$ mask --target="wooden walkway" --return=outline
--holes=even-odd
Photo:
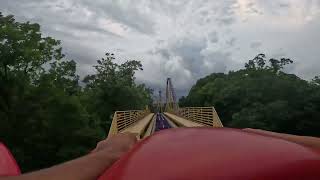
[[[143,134],[143,138],[150,136],[152,133],[153,135],[153,133],[155,129],[156,116],[153,116],[153,117],[150,123],[149,124],[149,125],[144,135]]]
[[[141,135],[148,125],[152,119],[152,118],[154,115],[155,114],[151,113],[149,114],[145,117],[134,124],[123,130],[120,132],[124,132],[137,133]]]
[[[206,126],[192,121],[184,119],[185,118],[180,117],[170,113],[165,112],[164,114],[172,121],[180,126],[187,127],[206,127]]]

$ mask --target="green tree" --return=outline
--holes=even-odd
[[[13,15],[3,16],[0,12],[0,79],[1,87],[0,85],[1,110],[6,116],[11,117],[14,113],[11,108],[13,101],[18,100],[25,90],[25,84],[31,83],[39,78],[44,71],[44,65],[53,59],[58,60],[62,59],[63,55],[61,52],[60,41],[57,41],[49,37],[42,37],[40,31],[40,26],[37,24],[32,24],[28,22],[24,23],[15,22]]]
[[[135,72],[138,70],[142,70],[142,66],[140,62],[135,60],[126,61],[126,62],[122,64],[118,64],[112,61],[116,60],[115,59],[114,54],[106,53],[106,57],[101,59],[97,61],[98,65],[94,66],[97,71],[97,73],[93,75],[89,75],[85,77],[83,81],[86,85],[85,92],[86,95],[85,100],[88,107],[87,107],[90,113],[94,114],[95,119],[99,119],[100,125],[103,129],[108,130],[111,123],[111,118],[114,111],[119,110],[144,109],[146,105],[152,104],[151,94],[152,90],[148,88],[144,85],[136,85],[135,80]]]
[[[197,82],[191,89],[187,97],[179,101],[185,106],[215,106],[220,117],[226,126],[239,128],[250,127],[289,133],[307,135],[320,136],[319,130],[320,124],[318,120],[320,116],[319,112],[320,104],[320,93],[319,78],[315,77],[313,81],[309,82],[300,78],[295,75],[283,72],[282,69],[287,65],[294,62],[288,58],[266,60],[264,54],[259,54],[254,59],[250,60],[245,64],[245,68],[237,71],[232,71],[226,74],[218,73],[214,73],[197,81]]]
[[[0,141],[6,143],[12,151],[23,171],[33,170],[47,167],[52,165],[78,156],[86,153],[93,148],[96,142],[103,137],[104,133],[90,115],[82,104],[80,97],[82,92],[78,82],[79,77],[76,74],[76,63],[73,61],[66,60],[61,52],[60,42],[50,37],[42,37],[40,30],[40,26],[36,24],[16,22],[13,16],[3,16],[0,12],[0,127]]]

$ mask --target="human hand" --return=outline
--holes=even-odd
[[[110,153],[117,158],[121,157],[124,153],[128,152],[133,145],[137,142],[136,134],[130,133],[119,133],[111,137],[101,141],[97,144],[96,148],[92,151],[93,153],[98,152],[106,153],[110,154]]]

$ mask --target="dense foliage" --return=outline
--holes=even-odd
[[[87,153],[95,146],[96,142],[105,137],[110,125],[112,115],[115,110],[142,109],[152,103],[152,91],[143,85],[136,85],[135,80],[135,72],[142,69],[141,63],[133,59],[121,64],[115,63],[115,55],[107,52],[105,57],[97,61],[94,67],[97,73],[86,76],[80,86],[79,77],[76,73],[76,62],[65,58],[62,52],[60,42],[50,37],[43,37],[38,24],[16,22],[13,16],[3,16],[0,12],[0,142],[4,142],[12,151],[23,171],[28,171],[46,167],[71,159]],[[260,54],[245,64],[245,69],[226,74],[220,73],[214,73],[198,81],[191,90],[188,96],[180,98],[180,106],[215,106],[223,122],[226,126],[243,128],[248,127],[259,128],[287,133],[320,136],[320,82],[320,78],[316,77],[310,82],[301,79],[295,75],[282,72],[284,66],[294,62],[289,59],[271,59],[267,61],[264,54]]]
[[[66,59],[62,53],[60,42],[50,37],[42,37],[39,24],[16,22],[13,16],[3,16],[0,12],[0,142],[4,142],[12,151],[23,171],[33,170],[50,166],[58,163],[87,153],[95,146],[96,142],[103,138],[109,128],[113,110],[140,109],[151,103],[151,91],[143,85],[136,85],[134,81],[134,72],[142,69],[140,62],[134,60],[128,61],[120,65],[114,63],[115,55],[107,53],[105,58],[97,61],[96,74],[85,77],[83,86],[79,86],[79,77],[76,73],[76,61]]]
[[[114,54],[106,53],[106,57],[101,59],[97,61],[99,63],[95,67],[97,74],[91,75],[86,76],[83,81],[86,85],[84,89],[86,93],[83,98],[89,112],[91,114],[94,116],[94,119],[101,123],[100,125],[104,130],[108,130],[111,121],[107,121],[108,125],[107,127],[105,123],[105,119],[110,119],[114,111],[119,110],[142,109],[147,108],[144,106],[152,104],[152,97],[151,99],[152,89],[146,88],[144,84],[137,85],[134,81],[135,77],[134,76],[135,71],[142,70],[142,66],[139,61],[131,60],[119,65],[113,62],[114,58]]]
[[[180,98],[180,106],[214,106],[216,109],[224,125],[230,127],[244,128],[248,127],[295,134],[320,136],[320,82],[317,76],[313,81],[309,82],[300,78],[293,74],[288,74],[282,71],[284,66],[293,62],[292,60],[284,58],[279,60],[275,59],[270,59],[267,61],[264,54],[260,54],[245,64],[245,69],[225,74],[221,73],[214,73],[197,81],[190,91],[187,97]]]

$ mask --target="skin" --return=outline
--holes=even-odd
[[[0,180],[58,180],[94,180],[96,179],[117,160],[124,154],[130,150],[133,145],[137,142],[136,134],[118,134],[110,138],[102,141],[98,143],[96,148],[89,154],[85,156],[79,158],[56,166],[38,171],[14,177],[6,177],[0,178]]]

